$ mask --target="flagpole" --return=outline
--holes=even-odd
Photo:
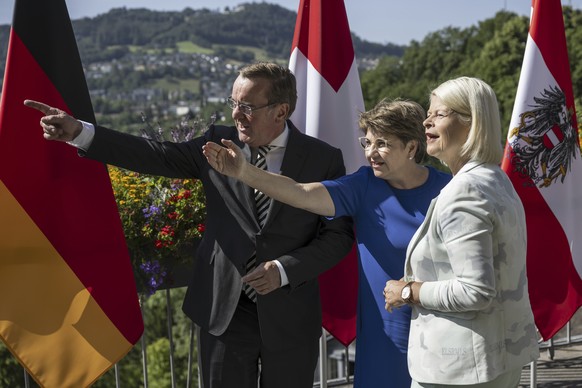
[[[320,363],[319,367],[320,381],[320,388],[327,388],[327,358],[328,360],[327,353],[327,331],[324,329],[322,329],[322,335],[320,338]]]
[[[530,364],[530,386],[531,388],[535,388],[537,385],[537,361],[532,361]]]
[[[30,388],[30,377],[26,369],[24,368],[23,367],[24,374],[25,388]]]

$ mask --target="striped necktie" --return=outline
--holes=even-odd
[[[255,201],[257,213],[257,218],[261,229],[264,225],[265,221],[267,217],[268,209],[270,205],[270,198],[260,191],[255,189],[254,193],[255,197]],[[266,171],[267,171],[266,155],[272,147],[270,146],[261,146],[258,150],[258,154],[255,162],[255,166]]]
[[[264,226],[267,216],[270,203],[270,198],[260,191],[255,189],[254,194],[257,213],[257,219],[261,228]],[[258,150],[258,154],[255,161],[255,166],[264,170],[267,170],[266,155],[273,146],[261,146]],[[246,284],[243,284],[243,290],[253,302],[256,302],[256,293],[254,289]],[[254,269],[256,265],[256,253],[253,254],[246,263],[246,272],[248,273]]]

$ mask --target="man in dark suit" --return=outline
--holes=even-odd
[[[66,141],[78,148],[82,156],[143,173],[182,178],[194,177],[202,181],[207,199],[207,216],[205,233],[197,251],[193,274],[183,305],[184,312],[201,328],[199,339],[202,380],[204,388],[256,388],[259,380],[262,388],[307,388],[312,386],[318,355],[318,340],[321,334],[321,313],[317,276],[340,261],[350,251],[353,241],[352,225],[350,219],[325,220],[314,214],[272,201],[263,228],[259,225],[253,190],[238,181],[218,173],[209,166],[202,152],[202,146],[208,141],[220,143],[220,139],[230,139],[240,146],[248,159],[254,161],[261,146],[271,146],[266,158],[267,170],[288,176],[299,182],[311,182],[337,178],[345,173],[341,151],[319,140],[300,133],[288,119],[295,108],[297,96],[294,76],[288,69],[272,63],[258,63],[241,68],[228,101],[235,127],[213,126],[200,137],[184,143],[155,142],[79,121],[60,110],[28,99],[25,104],[44,113],[41,123],[45,139]],[[256,300],[243,291],[243,283],[251,286],[256,293]],[[247,261],[256,256],[257,268],[247,270]]]

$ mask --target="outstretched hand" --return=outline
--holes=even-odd
[[[25,100],[24,105],[42,112],[45,115],[40,119],[40,124],[43,129],[45,139],[61,141],[65,142],[70,141],[77,137],[82,132],[82,125],[79,121],[62,110],[52,107],[41,102],[30,100]]]
[[[203,153],[212,167],[217,171],[230,177],[240,178],[247,163],[241,149],[235,144],[232,141],[223,139],[222,142],[226,147],[220,146],[219,144],[212,142],[208,142],[202,147]]]

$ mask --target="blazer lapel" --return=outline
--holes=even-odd
[[[410,262],[410,256],[412,252],[423,236],[425,236],[429,227],[433,212],[438,199],[438,196],[431,201],[424,220],[411,239],[407,248],[405,264],[405,271],[404,275],[406,281],[410,281],[414,280],[412,277],[412,270]]]
[[[281,174],[295,180],[298,178],[305,164],[307,151],[307,145],[303,138],[303,134],[289,121],[287,121],[289,129],[289,135],[281,167]],[[270,206],[264,228],[268,226],[270,222],[277,214],[283,205],[278,201],[272,200]]]
[[[304,135],[290,122],[288,122],[289,130],[289,135],[284,157],[282,163],[281,170],[281,174],[296,180],[303,168],[306,158],[308,144],[304,139]]]

